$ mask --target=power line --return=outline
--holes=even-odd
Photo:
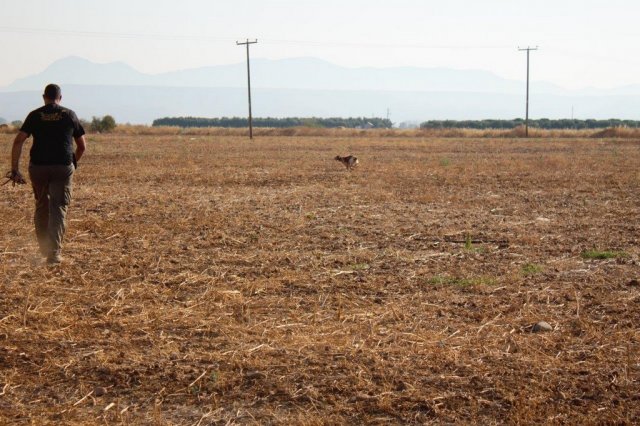
[[[108,32],[86,31],[48,29],[29,28],[0,26],[0,32],[31,34],[53,35],[64,36],[76,36],[98,38],[111,38],[134,39],[168,40],[183,41],[213,41],[226,42],[233,41],[235,38],[200,35],[159,34],[147,33]]]
[[[248,90],[248,96],[249,114],[248,118],[249,130],[249,134],[251,140],[252,138],[252,112],[251,93],[250,70],[250,66],[249,45],[258,43],[257,39],[253,41],[249,41],[247,38],[245,42],[240,42],[236,41],[236,45],[246,45],[247,68]]]
[[[511,49],[513,46],[503,45],[435,45],[415,43],[375,43],[355,42],[333,41],[293,40],[275,39],[263,39],[264,44],[282,44],[305,45],[317,46],[336,47],[349,47],[372,48],[397,48],[420,49],[464,50],[485,49]]]
[[[183,41],[229,42],[236,39],[228,37],[188,34],[169,34],[122,32],[111,32],[68,30],[4,26],[0,26],[0,32],[11,33],[52,35],[63,36],[74,36],[100,38],[141,39]],[[506,45],[435,45],[415,43],[378,43],[313,40],[303,40],[269,39],[261,39],[261,43],[280,45],[284,44],[326,47],[348,47],[371,48],[396,48],[419,49],[452,50],[474,50],[509,49],[513,47]]]
[[[529,110],[529,61],[530,51],[538,50],[537,46],[534,48],[529,47],[525,48],[518,48],[519,51],[527,51],[527,66],[526,89],[526,108],[525,129],[525,137],[528,137],[528,132]]]

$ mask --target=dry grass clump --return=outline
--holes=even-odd
[[[600,138],[640,138],[640,129],[636,128],[622,127],[612,127],[595,132],[591,137]]]
[[[9,124],[3,124],[1,125],[0,126],[0,134],[12,134],[17,132],[19,130],[13,126]]]
[[[260,137],[312,137],[353,138],[478,138],[488,139],[495,138],[525,138],[525,129],[523,125],[512,129],[366,129],[344,129],[337,128],[331,129],[310,127],[268,128],[258,127],[253,129],[254,135]],[[248,135],[248,128],[222,128],[218,127],[202,128],[184,128],[176,126],[164,126],[156,127],[141,125],[119,124],[112,133],[124,136],[197,136],[240,137]],[[529,138],[597,138],[640,139],[640,129],[623,127],[618,127],[603,129],[542,129],[529,127]],[[10,125],[0,126],[0,134],[14,134],[19,130]]]
[[[25,187],[5,190],[0,201],[0,424],[8,424],[488,424],[563,423],[634,424],[639,417],[640,337],[639,237],[640,233],[640,146],[633,141],[581,140],[416,139],[412,137],[390,140],[370,132],[371,137],[259,137],[250,143],[245,137],[198,135],[100,135],[89,138],[89,151],[78,171],[62,267],[47,268],[38,259],[31,223],[33,197]],[[349,174],[332,157],[349,152],[360,158],[360,168]],[[584,258],[583,252],[595,249],[626,254],[615,258]],[[545,320],[553,331],[534,334],[532,325]],[[0,138],[7,153],[11,136]]]
[[[304,127],[280,128],[254,128],[254,135],[258,136],[309,137],[357,138],[521,138],[525,136],[525,129],[523,125],[513,129],[366,129],[335,129]],[[244,136],[248,135],[248,130],[243,128],[184,128],[173,126],[152,127],[140,125],[119,125],[115,131],[118,135],[145,136],[149,135],[162,136],[177,135],[190,136]],[[640,138],[640,129],[627,128],[593,129],[558,129],[550,130],[534,128],[529,128],[529,138],[620,138],[635,139]]]

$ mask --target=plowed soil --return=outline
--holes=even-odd
[[[29,187],[0,187],[0,424],[357,424],[494,423],[634,424],[640,416],[640,141],[604,139],[462,139],[295,137],[260,137],[251,142],[240,137],[99,135],[89,138],[89,150],[76,174],[62,266],[48,267],[38,255],[32,224],[33,198]],[[337,155],[357,155],[361,165],[350,173],[332,158]],[[533,324],[545,320],[553,330],[534,333]],[[8,154],[12,135],[1,135],[3,151]]]

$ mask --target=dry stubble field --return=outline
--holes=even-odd
[[[215,424],[500,423],[633,424],[640,416],[640,170],[640,142],[627,140],[471,139],[264,137],[251,142],[236,136],[91,136],[88,155],[78,171],[62,267],[45,267],[37,256],[31,221],[33,207],[30,189],[2,187],[0,203],[0,424]],[[362,160],[359,169],[349,174],[331,157],[352,152]],[[584,258],[588,250],[611,251],[611,259]],[[544,319],[554,330],[533,334],[531,325]],[[8,158],[11,135],[2,135],[2,147]]]

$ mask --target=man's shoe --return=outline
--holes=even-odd
[[[47,257],[47,264],[52,265],[60,264],[62,261],[62,257],[61,259],[60,253],[56,252],[51,252]]]

